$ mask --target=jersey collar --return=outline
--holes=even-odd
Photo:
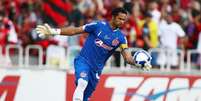
[[[112,32],[115,32],[119,30],[119,28],[117,28],[113,30],[108,21],[106,21],[106,23],[109,28]]]

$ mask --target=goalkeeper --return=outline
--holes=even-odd
[[[126,37],[124,35],[120,30],[119,27],[124,24],[124,23],[127,19],[127,11],[122,8],[115,8],[112,12],[112,19],[109,21],[95,21],[91,23],[87,24],[83,26],[77,27],[54,28],[52,28],[47,24],[42,25],[38,25],[36,29],[35,29],[39,36],[63,35],[65,35],[70,36],[79,34],[85,32],[89,33],[84,46],[83,47],[79,55],[75,58],[74,63],[76,82],[76,88],[73,95],[73,101],[88,101],[88,99],[92,94],[95,89],[104,66],[107,60],[115,51],[119,46],[121,49],[121,53],[123,56],[126,62],[132,65],[135,65],[135,62],[132,57],[131,53],[128,49]],[[139,67],[148,70],[152,67],[149,63],[145,63],[144,67]]]

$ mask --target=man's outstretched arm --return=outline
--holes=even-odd
[[[61,28],[61,33],[59,34],[64,35],[70,36],[82,33],[84,32],[84,30],[83,26],[77,27],[69,26],[71,27],[67,27]]]
[[[135,63],[132,57],[132,55],[128,48],[123,48],[125,49],[122,49],[121,53],[124,59],[128,64],[135,65]]]
[[[147,62],[148,63],[145,63],[144,67],[138,66],[135,62],[135,60],[134,60],[132,55],[131,52],[127,46],[127,45],[124,44],[123,48],[121,44],[120,49],[121,47],[121,53],[124,59],[127,63],[135,66],[144,70],[150,70],[152,68],[151,64]]]
[[[79,34],[84,32],[84,30],[83,26],[78,27],[68,26],[70,27],[56,28],[52,28],[47,24],[43,24],[45,25],[38,25],[35,30],[36,30],[37,33],[39,33],[39,36],[45,36],[58,35],[62,35],[71,36]]]

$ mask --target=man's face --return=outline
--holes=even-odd
[[[172,16],[171,15],[167,15],[166,18],[167,23],[170,24],[172,23]]]
[[[119,13],[118,15],[113,17],[113,22],[115,26],[115,27],[119,28],[120,27],[126,22],[127,18],[127,14],[123,13]]]

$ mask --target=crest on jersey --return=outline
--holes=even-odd
[[[83,72],[80,73],[80,77],[84,78],[85,77],[87,76],[87,73],[83,71]]]
[[[119,40],[117,38],[113,40],[112,43],[113,46],[117,46],[119,44]]]

